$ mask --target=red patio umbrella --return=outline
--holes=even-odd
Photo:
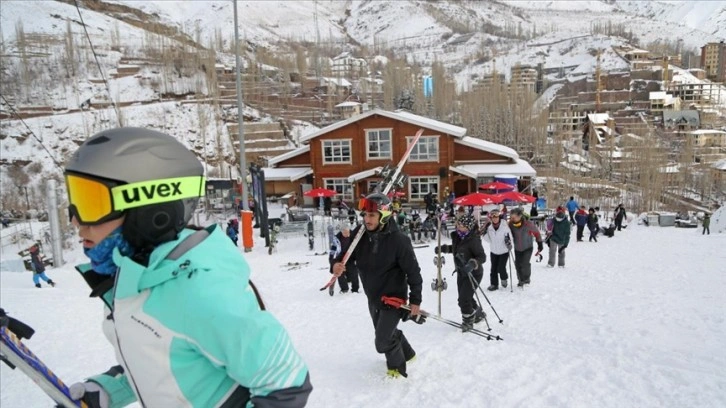
[[[457,198],[453,200],[453,203],[459,205],[464,205],[479,206],[498,203],[496,196],[488,194],[480,193],[476,192],[463,196]]]
[[[501,193],[494,195],[498,198],[499,202],[507,201],[532,203],[537,199],[533,196],[513,191],[509,191],[507,192]]]
[[[334,196],[338,194],[337,192],[332,190],[321,188],[316,188],[311,190],[310,190],[303,193],[304,196],[311,197],[330,197]]]
[[[514,190],[514,186],[504,183],[498,181],[494,181],[489,183],[483,184],[479,186],[479,189],[486,190],[496,190],[494,191],[503,190]]]

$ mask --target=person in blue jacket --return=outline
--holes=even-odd
[[[113,408],[126,406],[136,401],[143,407],[304,407],[312,389],[308,369],[282,325],[267,311],[249,277],[251,269],[240,252],[216,224],[204,229],[187,228],[188,223],[205,189],[202,164],[189,149],[170,135],[141,128],[118,128],[100,132],[86,140],[71,157],[64,169],[70,216],[82,239],[84,251],[91,263],[76,267],[92,289],[91,296],[100,298],[105,304],[103,330],[114,348],[118,365],[70,386],[71,398],[83,400],[90,408]]]
[[[566,207],[569,214],[569,220],[572,225],[575,225],[576,223],[574,216],[579,207],[578,203],[575,201],[573,196],[571,196],[569,200],[566,204]]]
[[[239,245],[238,244],[238,225],[239,225],[236,219],[228,220],[226,232],[227,236],[231,239],[235,246]]]

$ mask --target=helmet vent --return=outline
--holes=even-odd
[[[104,136],[99,136],[88,142],[87,141],[87,145],[93,145],[105,143],[109,141],[110,140],[108,137]]]

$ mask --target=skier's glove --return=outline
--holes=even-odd
[[[110,399],[108,393],[98,384],[91,381],[83,383],[76,383],[70,386],[69,391],[70,395],[73,400],[80,400],[86,403],[89,408],[110,408]]]
[[[562,254],[561,253],[567,248],[567,245],[564,245],[560,247],[558,251],[558,253]]]
[[[422,324],[426,322],[426,317],[421,314],[415,315],[417,316],[412,316],[409,311],[405,309],[401,309],[402,313],[402,322],[405,322],[410,320],[418,324]]]
[[[469,272],[471,272],[478,268],[478,265],[476,260],[475,259],[471,259],[467,262],[466,266],[466,270]]]

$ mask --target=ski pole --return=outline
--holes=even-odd
[[[478,286],[479,289],[487,302],[495,314],[498,319],[500,324],[503,324],[503,319],[499,316],[497,312],[480,286]],[[466,269],[466,266],[464,270],[467,274],[468,274],[473,286],[473,288],[476,294],[477,285],[476,287],[474,284],[474,280],[470,270]],[[455,256],[463,263],[463,257],[460,253]]]
[[[421,315],[427,318],[431,318],[445,324],[461,329],[462,325],[454,321],[437,316],[423,310],[420,310]],[[471,333],[484,338],[488,340],[503,340],[500,336],[487,333],[476,328],[472,328],[465,333]],[[403,305],[399,307],[410,311],[410,307],[407,305]]]
[[[468,277],[473,289],[474,293],[480,308],[482,305],[482,303],[480,299],[476,290],[477,289],[477,285],[473,276],[471,273],[468,273]],[[491,331],[491,328],[486,317],[486,313],[483,318],[487,327],[487,331]]]

